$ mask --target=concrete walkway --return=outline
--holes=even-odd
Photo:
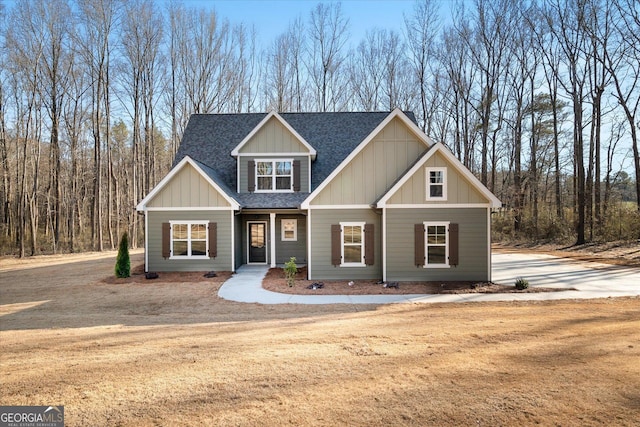
[[[513,284],[518,276],[528,280],[531,286],[550,287],[565,289],[573,288],[578,289],[555,292],[492,294],[445,294],[427,295],[421,294],[399,295],[296,295],[284,294],[268,291],[261,287],[261,282],[268,270],[268,266],[245,265],[240,267],[234,276],[224,283],[219,291],[219,296],[228,300],[249,303],[274,304],[376,304],[399,303],[431,303],[454,302],[583,299],[640,295],[640,268],[619,267],[596,263],[586,263],[540,254],[493,254],[492,280],[497,283]]]

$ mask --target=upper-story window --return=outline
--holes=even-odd
[[[426,200],[447,200],[447,178],[446,180],[447,170],[443,167],[426,167]]]
[[[284,191],[293,191],[293,160],[255,160],[256,175],[257,192]]]

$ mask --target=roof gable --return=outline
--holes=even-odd
[[[437,143],[423,154],[376,203],[377,208],[382,208],[390,206],[391,199],[412,179],[417,176],[422,189],[422,194],[426,194],[426,179],[423,174],[425,167],[433,163],[435,159],[440,158],[458,174],[463,180],[460,185],[467,183],[474,190],[487,200],[490,207],[496,208],[501,206],[501,201],[483,185],[441,142]],[[433,204],[452,203],[451,200],[455,197],[448,197],[448,201],[444,202],[428,202],[424,201],[423,204]]]
[[[161,194],[164,189],[170,189],[174,180],[186,177],[183,172],[191,167],[219,196],[223,200],[227,203],[229,208],[235,210],[239,209],[239,204],[231,195],[231,194],[224,184],[219,183],[214,171],[207,168],[187,156],[176,165],[172,169],[149,193],[135,208],[139,211],[143,211],[155,208],[158,206],[152,206],[154,199]],[[197,204],[196,206],[189,207],[201,207]],[[190,183],[185,181],[187,185]]]
[[[231,156],[237,156],[249,152],[249,154],[267,152],[271,153],[278,152],[296,152],[307,153],[311,155],[312,159],[316,157],[316,150],[286,121],[277,112],[270,112],[231,152]],[[274,130],[279,134],[280,138],[270,138],[264,133],[273,133]],[[277,142],[283,143],[285,147],[290,147],[289,151],[277,146]],[[261,146],[256,151],[256,145],[268,145],[267,151]],[[278,132],[282,129],[276,125],[278,124],[285,129],[285,132]],[[293,136],[293,141],[286,137]],[[289,139],[289,141],[282,141],[285,139]],[[294,147],[298,144],[302,146]],[[285,135],[288,131],[289,135]]]
[[[327,113],[284,113],[278,114],[301,138],[317,150],[317,155],[312,167],[311,190],[322,183],[359,144],[388,116],[389,112],[329,112]],[[213,168],[219,178],[228,188],[237,188],[237,161],[231,154],[234,149],[270,115],[263,113],[243,113],[241,114],[195,114],[191,116],[175,158],[174,165],[187,156]],[[412,113],[407,113],[408,120],[415,122]]]
[[[416,139],[424,144],[426,149],[432,144],[431,140],[420,130],[415,122],[399,109],[386,114],[384,119],[355,146],[330,173],[315,188],[309,196],[302,204],[302,209],[308,209],[312,200],[318,196],[334,179],[340,175],[373,140],[383,132],[392,121],[396,119],[403,123],[407,127],[408,131],[414,135]]]

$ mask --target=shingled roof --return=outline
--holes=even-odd
[[[317,152],[316,160],[312,164],[312,174],[311,191],[318,187],[346,157],[391,113],[387,112],[329,112],[327,113],[279,113],[280,117],[292,126]],[[195,114],[191,116],[175,159],[174,166],[187,155],[214,170],[216,179],[229,189],[237,189],[236,159],[231,156],[231,151],[266,117],[267,113],[244,113],[242,114]],[[244,195],[237,195],[234,191],[231,195],[241,202],[243,206],[250,207],[253,203]],[[410,112],[406,112],[407,117],[416,123],[415,116]],[[257,201],[261,208],[266,201]]]

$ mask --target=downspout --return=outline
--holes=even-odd
[[[236,240],[235,233],[235,216],[234,211],[232,208],[230,218],[231,216],[231,272],[235,272],[236,268],[235,261],[235,238]]]
[[[148,258],[149,254],[148,245],[148,235],[149,237],[148,230],[148,211],[144,210],[145,224],[145,273],[149,272],[149,262]]]
[[[387,221],[386,217],[387,217],[386,207],[383,207],[382,210],[382,270],[383,274],[382,279],[386,284],[387,278],[387,254],[386,247],[387,249],[386,238],[386,231]]]
[[[311,247],[312,247],[311,242],[311,206],[307,211],[307,222],[306,220],[307,235],[307,280],[310,280],[311,276],[311,265],[312,257],[311,259],[312,254]]]
[[[491,232],[491,219],[492,211],[490,205],[487,209],[487,226],[488,240],[487,244],[488,244],[487,250],[488,258],[488,282],[492,282],[492,256],[491,239],[492,241]]]

